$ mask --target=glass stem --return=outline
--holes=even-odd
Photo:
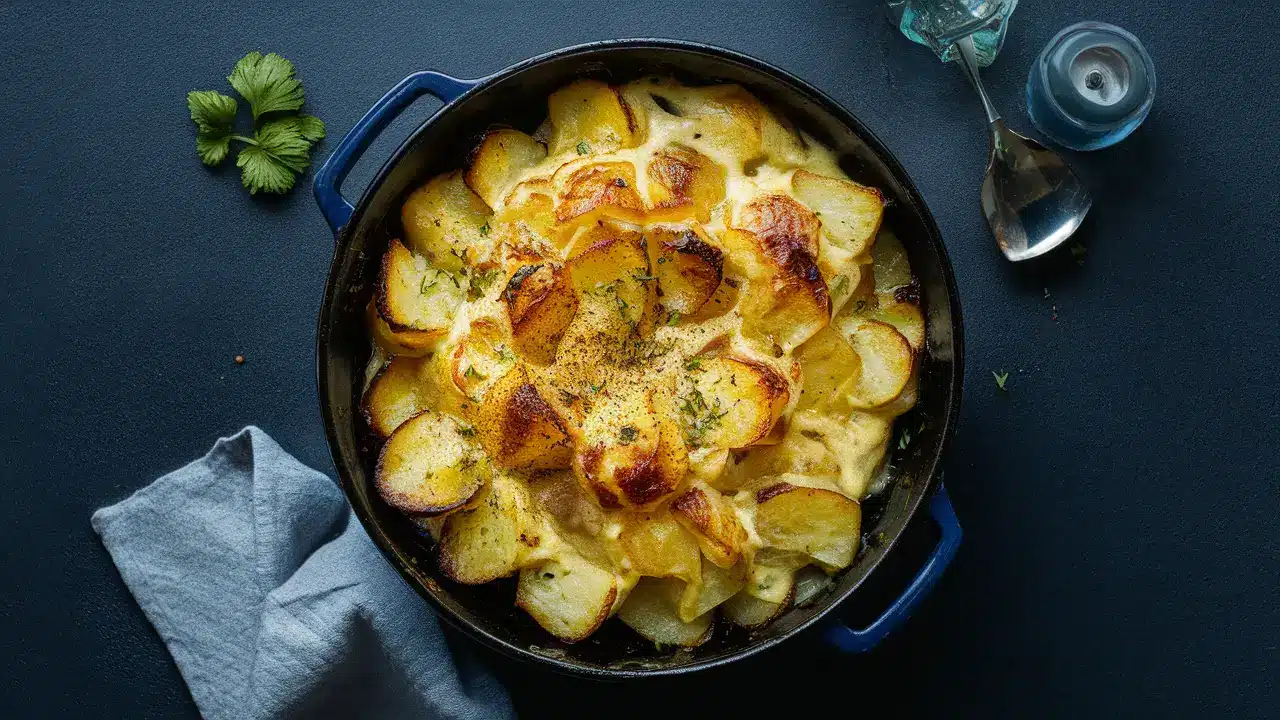
[[[960,39],[956,44],[959,51],[959,62],[966,75],[977,91],[983,104],[989,124],[994,123],[1002,118],[993,106],[980,80],[979,69],[972,37],[967,36]]]

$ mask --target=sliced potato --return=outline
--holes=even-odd
[[[590,235],[602,238],[584,247],[580,247],[569,261],[573,284],[584,300],[610,308],[609,316],[615,314],[624,325],[612,332],[617,338],[619,331],[624,337],[628,327],[646,335],[652,328],[656,311],[656,284],[652,275],[644,237],[638,233],[601,225]]]
[[[827,417],[813,412],[806,413],[798,412],[788,426],[780,444],[764,447],[754,447],[748,454],[736,456],[724,473],[711,484],[719,490],[727,492],[751,486],[761,478],[793,473],[811,477],[841,477],[842,469],[839,457],[828,447],[826,435],[814,428],[807,422],[796,422],[794,418],[801,418],[807,420],[810,416]]]
[[[679,425],[674,419],[668,399],[656,388],[621,387],[600,394],[584,420],[576,441],[574,469],[584,489],[596,499],[602,507],[613,509],[625,507],[644,509],[655,507],[671,497],[685,476],[688,468],[688,456]]]
[[[546,158],[546,148],[527,134],[514,129],[498,129],[488,131],[473,153],[465,177],[466,184],[491,208],[497,208],[510,189],[522,174]]]
[[[463,396],[477,402],[482,400],[490,388],[516,365],[516,356],[510,348],[510,343],[497,322],[489,318],[481,318],[472,322],[467,333],[460,338],[450,358],[450,373],[454,385]]]
[[[831,584],[832,579],[826,572],[815,566],[809,565],[797,571],[795,578],[795,587],[794,604],[798,606],[804,606],[814,599]]]
[[[782,550],[770,547],[764,547],[757,550],[749,566],[745,592],[759,599],[775,603],[784,603],[794,598],[794,582],[797,571],[810,562],[806,556],[798,552]]]
[[[747,359],[724,356],[692,359],[684,365],[692,380],[693,391],[678,399],[681,420],[684,424],[686,435],[693,444],[714,447],[743,448],[767,436],[789,399],[789,387],[786,380],[769,366]]]
[[[578,80],[552,93],[548,99],[550,127],[549,151],[551,155],[570,154],[597,154],[640,145],[647,134],[647,119],[640,115],[640,109],[629,105],[617,88],[596,80]]]
[[[893,326],[908,342],[913,350],[918,351],[923,347],[925,336],[925,319],[919,306],[913,303],[895,300],[891,295],[886,295],[866,317]]]
[[[892,428],[892,416],[882,407],[874,412],[853,411],[844,416],[810,410],[797,412],[792,416],[790,428],[796,435],[790,436],[788,453],[773,457],[776,466],[761,466],[755,477],[794,472],[808,479],[834,478],[841,492],[852,498],[864,498],[870,482],[884,462]],[[744,463],[743,477],[749,476],[756,458],[749,456]]]
[[[390,326],[379,314],[376,299],[371,299],[367,309],[367,318],[372,332],[373,342],[389,354],[400,356],[422,356],[431,353],[444,338],[444,334],[431,330],[422,331],[408,330],[393,330]]]
[[[740,562],[729,568],[722,568],[704,557],[702,561],[701,572],[697,584],[685,584],[679,603],[678,615],[684,622],[690,622],[712,610],[740,591],[745,587],[747,578],[747,565],[745,561]]]
[[[696,647],[710,638],[713,624],[713,613],[707,612],[687,622],[679,616],[676,602],[683,584],[677,580],[643,577],[632,590],[618,612],[618,617],[626,624],[648,640],[660,645],[673,645],[683,647]]]
[[[522,522],[523,510],[515,481],[497,473],[476,498],[475,507],[454,512],[447,517],[440,535],[438,561],[442,572],[455,581],[467,584],[482,584],[514,573],[521,550],[521,536],[525,534]]]
[[[572,222],[576,225],[588,225],[602,219],[614,219],[629,222],[640,222],[644,216],[644,204],[636,189],[635,168],[630,162],[610,162],[582,166],[568,165],[557,172],[556,181],[560,188],[555,212],[556,220],[560,223]]]
[[[912,274],[907,254],[901,242],[891,230],[885,228],[880,231],[872,250],[872,254],[875,279],[875,289],[877,293],[886,293],[910,284],[912,280]]]
[[[546,365],[554,360],[557,347],[578,309],[578,297],[572,286],[569,273],[564,266],[552,263],[524,265],[512,274],[502,294],[508,310],[514,344],[521,356],[536,364]]]
[[[663,322],[703,322],[726,315],[738,306],[741,282],[734,278],[725,277],[707,301],[692,315],[673,319],[669,314]]]
[[[661,292],[663,307],[674,322],[681,317],[693,315],[709,301],[721,284],[723,273],[723,256],[720,250],[708,242],[693,229],[680,227],[658,227],[647,230],[648,248],[651,258],[650,264]]]
[[[732,507],[718,492],[709,487],[694,486],[671,503],[671,510],[677,521],[694,534],[705,556],[715,564],[722,568],[732,567],[740,561],[748,540],[748,536]]]
[[[858,503],[837,492],[818,488],[803,487],[781,482],[760,489],[756,494],[755,530],[767,547],[803,553],[829,570],[844,568],[852,562],[858,546],[861,517],[861,511]]]
[[[555,230],[554,191],[549,181],[526,181],[516,186],[508,195],[502,209],[493,220],[497,230],[495,239],[509,246],[507,255],[527,256],[531,255],[535,258],[545,258],[550,256],[538,241],[546,240],[557,248],[561,246],[563,238]]]
[[[740,209],[739,218],[735,226],[752,234],[764,255],[777,267],[788,267],[794,254],[805,254],[814,262],[819,255],[819,236],[822,223],[812,211],[789,196],[778,193],[771,193],[754,198]]]
[[[711,208],[724,199],[726,176],[725,168],[694,149],[678,144],[671,144],[654,153],[647,167],[649,202],[648,221],[672,221],[692,219],[705,223],[710,220]]]
[[[569,467],[572,453],[572,449],[565,422],[542,397],[523,367],[517,366],[490,387],[475,416],[476,428],[479,439],[495,463],[501,467],[524,469],[560,469]]]
[[[563,641],[572,643],[586,638],[606,620],[612,611],[619,589],[617,579],[614,573],[596,566],[571,550],[568,550],[538,566],[524,569],[520,573],[515,604],[530,614],[539,625]]]
[[[432,266],[423,258],[412,253],[398,240],[393,239],[383,257],[377,292],[377,305],[379,314],[393,331],[414,331],[418,338],[429,337],[440,338],[447,334],[458,308],[465,298],[466,291],[456,276]]]
[[[491,476],[492,470],[480,447],[474,440],[474,430],[455,417],[434,411],[425,411],[404,422],[387,440],[378,459],[375,477],[375,485],[383,499],[389,504],[405,512],[420,514],[438,514],[450,511],[469,502]]]
[[[492,213],[484,201],[467,186],[461,171],[454,171],[437,176],[409,195],[402,207],[401,218],[407,244],[416,252],[426,257],[434,267],[451,272],[458,272],[465,266],[487,257],[493,244],[487,229]]]
[[[362,401],[362,409],[369,427],[382,438],[388,437],[401,425],[410,418],[431,407],[439,388],[433,386],[425,369],[428,360],[404,356],[396,356],[379,371],[364,394]]]
[[[725,601],[719,608],[726,619],[748,630],[754,630],[762,628],[775,620],[787,611],[793,598],[789,595],[779,602],[772,602],[761,599],[750,594],[744,590]]]
[[[702,137],[700,145],[704,145],[728,161],[735,161],[749,170],[752,164],[768,159],[779,165],[792,165],[802,163],[807,151],[804,142],[794,130],[763,106],[755,97],[738,85],[715,85],[699,88],[678,90],[666,93],[683,116],[693,118]]]
[[[868,249],[874,241],[883,216],[884,198],[878,190],[843,179],[818,175],[800,168],[792,174],[791,189],[797,199],[820,217],[822,230],[835,244],[854,255],[860,255]]]
[[[892,325],[872,320],[859,320],[847,326],[850,345],[860,358],[861,370],[857,377],[851,377],[838,391],[842,401],[852,408],[865,409],[881,407],[895,400],[906,388],[914,369],[914,353],[909,342]]]
[[[640,516],[629,519],[623,528],[619,538],[620,545],[631,565],[631,571],[642,576],[660,578],[677,578],[686,583],[695,583],[699,579],[702,559],[697,539],[668,513],[663,512],[658,514]]]
[[[797,411],[813,407],[825,409],[836,399],[838,390],[852,378],[856,382],[861,373],[861,360],[859,356],[836,328],[828,326],[797,348],[795,357],[801,364],[804,380],[799,401],[796,406]]]

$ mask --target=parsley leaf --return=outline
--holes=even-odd
[[[193,91],[188,94],[187,102],[191,118],[197,125],[197,152],[205,165],[215,166],[219,164],[228,156],[232,134],[232,128],[238,104],[235,99],[214,91]]]
[[[255,51],[248,54],[237,63],[227,80],[250,104],[255,123],[264,113],[283,111],[296,111],[302,107],[304,100],[302,84],[295,77],[294,64],[275,53],[264,55]]]
[[[282,113],[300,110],[303,102],[303,92],[292,63],[278,55],[251,52],[238,62],[228,80],[250,104],[256,129],[251,138],[234,132],[234,122],[238,105],[235,99],[215,91],[191,91],[187,98],[191,118],[197,125],[196,150],[203,163],[212,166],[220,165],[230,154],[232,139],[246,144],[237,157],[236,163],[242,170],[242,184],[253,194],[260,192],[285,193],[294,186],[297,174],[309,168],[311,147],[325,137],[325,124],[318,118],[306,114],[288,115]],[[262,118],[266,113],[276,113],[269,119]]]
[[[589,144],[585,141],[580,141],[575,148],[578,155],[584,155],[590,153],[590,148]]]
[[[998,373],[995,371],[991,371],[999,390],[1007,391],[1006,384],[1009,374],[1007,371],[1002,371]]]

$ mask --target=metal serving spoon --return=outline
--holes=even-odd
[[[1073,234],[1083,221],[1092,203],[1090,194],[1061,156],[1035,141],[1008,129],[992,104],[981,83],[972,37],[965,37],[958,42],[960,64],[980,96],[988,118],[991,147],[989,163],[981,192],[982,208],[999,247],[1008,259],[1016,262],[1040,256],[1058,246]]]

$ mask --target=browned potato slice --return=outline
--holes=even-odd
[[[448,516],[440,535],[438,561],[442,572],[455,581],[467,584],[481,584],[515,573],[521,548],[520,538],[524,532],[522,516],[526,510],[522,508],[516,481],[496,473],[476,498],[475,507],[454,512]]]
[[[476,429],[480,440],[496,464],[502,467],[524,469],[560,469],[569,467],[572,449],[565,422],[541,396],[523,367],[517,366],[492,385],[476,413]]]
[[[671,509],[677,520],[694,534],[705,556],[715,564],[723,568],[733,567],[742,557],[742,552],[748,541],[747,535],[731,506],[718,492],[708,487],[693,487],[672,503]]]
[[[723,275],[723,257],[720,250],[705,240],[694,229],[680,228],[651,228],[647,233],[652,270],[662,294],[662,303],[672,325],[682,317],[693,315],[709,301],[720,286]]]
[[[482,400],[490,388],[516,365],[516,357],[498,323],[488,318],[480,318],[471,323],[469,331],[459,341],[451,356],[450,373],[454,385],[463,396],[477,402]]]
[[[656,284],[650,268],[645,239],[639,233],[617,229],[610,226],[600,226],[591,236],[604,238],[578,250],[569,261],[574,286],[584,299],[611,308],[622,323],[645,334],[652,328],[656,311]]]
[[[466,184],[491,208],[496,208],[520,175],[540,162],[546,157],[547,152],[544,146],[525,133],[511,129],[489,130],[473,152],[465,178]]]
[[[487,255],[493,243],[487,232],[491,213],[484,201],[467,187],[461,170],[438,175],[422,187],[410,194],[402,207],[402,223],[408,245],[416,252],[426,257],[434,266],[453,273]]]
[[[650,160],[646,170],[649,181],[649,221],[672,221],[692,219],[705,223],[709,221],[712,207],[724,199],[726,173],[724,168],[696,150],[680,144],[672,144],[657,151]]]
[[[423,356],[433,351],[445,336],[437,331],[393,330],[379,314],[376,299],[371,299],[367,309],[367,317],[372,333],[374,343],[390,354],[400,356]]]
[[[891,295],[886,295],[876,307],[867,314],[868,318],[893,326],[907,340],[913,350],[918,351],[922,348],[925,337],[925,321],[921,309],[914,303],[895,300]]]
[[[861,513],[859,504],[836,492],[819,488],[801,487],[780,481],[756,492],[756,531],[766,546],[783,550],[803,553],[830,570],[846,567],[852,562],[858,546]]]
[[[466,291],[454,275],[429,265],[423,257],[416,256],[397,240],[393,240],[383,257],[377,292],[377,304],[379,313],[393,331],[416,331],[418,337],[430,336],[438,338],[447,334],[457,309],[465,298]]]
[[[745,561],[728,568],[721,568],[705,557],[702,560],[701,574],[698,583],[685,585],[679,604],[678,613],[681,620],[690,622],[715,608],[740,591],[745,587],[747,577]]]
[[[803,203],[820,217],[822,229],[838,246],[855,255],[863,254],[874,241],[883,216],[884,201],[880,191],[847,180],[819,175],[802,169],[794,171],[791,181],[791,187],[796,199]]]
[[[683,647],[697,647],[712,636],[713,613],[707,612],[686,622],[678,615],[676,602],[683,584],[675,580],[644,577],[632,590],[618,612],[618,617],[626,624],[648,640],[659,645],[673,645]]]
[[[656,387],[629,392],[630,388],[621,387],[600,394],[584,421],[576,442],[574,469],[585,490],[596,498],[602,507],[613,509],[625,507],[645,509],[654,507],[669,498],[678,488],[688,469],[688,456],[679,425],[674,419],[667,399]]]
[[[875,289],[877,293],[886,293],[911,283],[912,277],[910,265],[905,249],[894,233],[887,228],[881,230],[872,249],[872,254],[875,278]]]
[[[618,583],[614,574],[591,563],[570,549],[536,567],[524,569],[520,574],[515,604],[530,614],[544,629],[564,641],[572,643],[584,639],[597,629],[611,613],[618,594]]]
[[[640,516],[629,520],[624,526],[618,540],[631,565],[631,571],[647,577],[677,578],[687,583],[695,583],[700,576],[701,556],[697,539],[668,513]]]
[[[552,93],[548,99],[550,128],[549,154],[596,154],[637,146],[644,142],[647,131],[647,119],[640,114],[640,109],[627,103],[617,88],[596,80],[579,80]]]
[[[636,190],[635,167],[629,162],[610,162],[577,167],[567,166],[565,170],[569,175],[563,179],[555,214],[558,222],[563,223],[574,221],[574,225],[583,225],[610,218],[630,222],[640,222],[644,215],[644,204]]]
[[[754,630],[764,627],[782,615],[790,606],[792,599],[791,595],[786,597],[780,602],[771,602],[755,597],[744,590],[731,597],[720,606],[720,610],[726,619],[748,630]]]
[[[797,348],[795,357],[801,364],[804,380],[799,401],[795,409],[802,410],[813,407],[824,409],[836,398],[837,392],[850,378],[857,379],[861,373],[861,361],[859,356],[836,328],[828,326]]]
[[[738,305],[741,282],[734,278],[725,277],[707,301],[692,315],[673,319],[669,314],[662,321],[675,323],[684,322],[702,322],[722,316],[730,312]]]
[[[893,326],[878,321],[856,319],[847,326],[850,345],[860,358],[861,370],[858,375],[847,380],[838,392],[849,407],[863,409],[881,407],[895,400],[907,386],[914,369],[914,353],[910,344]]]
[[[425,411],[405,422],[390,436],[383,448],[377,463],[375,484],[382,498],[389,504],[405,512],[421,514],[437,514],[450,511],[469,502],[491,475],[491,469],[480,447],[474,440],[474,430],[455,417],[434,411]]]
[[[816,261],[819,248],[819,220],[809,210],[785,195],[775,194],[757,198],[742,209],[739,223],[755,248],[755,258],[741,235],[730,233],[728,238],[750,275],[752,284],[762,284],[763,288],[750,290],[741,306],[744,335],[765,345],[778,345],[781,350],[788,351],[806,340],[827,324],[831,314],[830,294]]]
[[[714,447],[740,448],[748,446],[767,435],[789,400],[788,382],[773,369],[755,361],[725,356],[708,358],[696,357],[686,362],[685,368],[691,375],[693,390],[678,399],[681,420],[685,426],[685,431],[692,444]]]
[[[578,309],[578,297],[573,289],[568,271],[564,266],[551,263],[524,265],[512,274],[502,294],[507,306],[515,348],[525,358],[536,364],[546,365],[554,360],[557,347]]]
[[[793,255],[802,253],[808,255],[811,260],[816,260],[819,252],[819,235],[822,223],[812,211],[785,194],[766,194],[752,200],[741,208],[737,227],[750,232],[754,237],[764,255],[779,267],[789,266]]]
[[[363,396],[362,407],[366,421],[371,429],[381,437],[388,437],[401,425],[410,418],[431,407],[439,388],[433,386],[425,369],[428,360],[405,356],[397,356],[384,366],[375,377]]]

